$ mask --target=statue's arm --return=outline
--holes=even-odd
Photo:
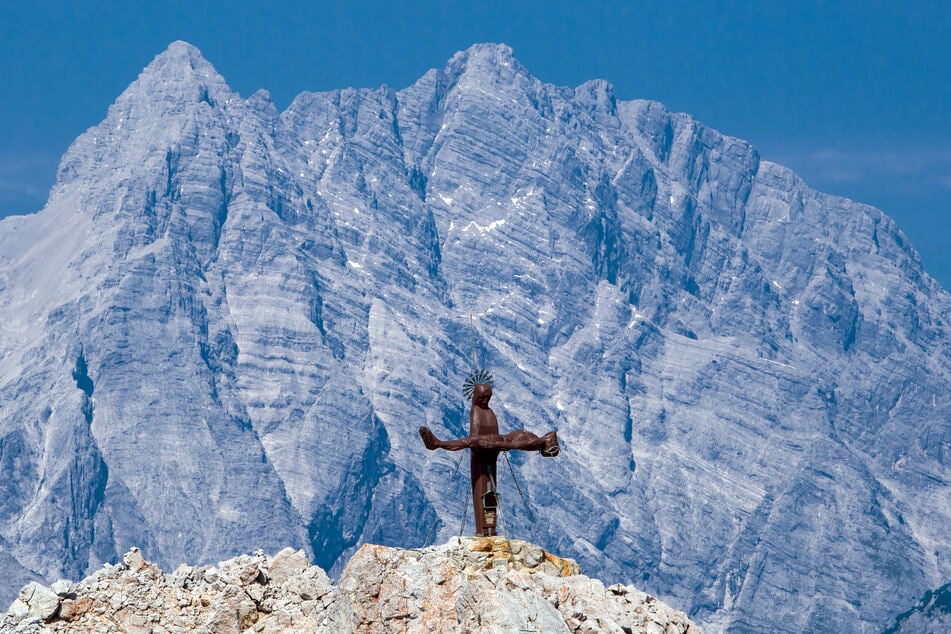
[[[439,439],[426,427],[420,427],[419,433],[427,449],[445,449],[451,451],[456,451],[467,448],[476,449],[521,450],[539,450],[543,456],[555,456],[560,452],[556,432],[550,432],[541,437],[525,430],[516,430],[505,435],[493,434],[482,434],[445,441]]]
[[[445,449],[451,451],[457,451],[463,449],[469,448],[471,443],[469,435],[460,439],[445,441],[438,439],[428,427],[423,426],[419,428],[419,433],[427,449],[431,450],[440,449]]]
[[[557,438],[556,432],[549,432],[540,437],[533,433],[526,430],[517,430],[504,435],[491,434],[472,437],[471,441],[474,448],[486,449],[539,451],[546,457],[557,455],[560,450]]]

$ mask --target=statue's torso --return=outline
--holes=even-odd
[[[497,435],[499,432],[498,421],[493,411],[489,408],[481,408],[474,405],[470,421],[470,436],[492,434]]]

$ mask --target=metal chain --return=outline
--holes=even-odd
[[[463,512],[462,521],[460,526],[459,535],[460,539],[462,537],[465,527],[466,519],[470,502],[468,499],[465,502]],[[470,483],[470,493],[469,497],[471,498],[472,494],[472,487]]]
[[[524,494],[519,484],[513,468],[508,456],[508,452],[504,452],[505,460],[509,468],[517,490],[521,498],[532,527],[533,537],[536,544],[540,544],[537,525],[534,515]]]

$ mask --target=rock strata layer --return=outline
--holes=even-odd
[[[576,562],[558,557],[531,543],[499,538],[452,538],[447,544],[423,549],[401,549],[367,544],[352,557],[335,588],[322,568],[311,564],[302,551],[288,548],[271,557],[259,552],[204,566],[181,566],[166,574],[134,548],[125,555],[123,564],[107,565],[78,584],[60,580],[48,588],[34,582],[26,585],[0,622],[0,631],[27,634],[38,632],[104,633],[242,632],[253,633],[302,632],[641,632],[653,634],[701,634],[701,629],[681,613],[631,586],[605,586],[600,581],[583,576]]]

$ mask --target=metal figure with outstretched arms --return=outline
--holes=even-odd
[[[477,536],[496,536],[497,511],[498,507],[496,466],[499,452],[512,450],[539,451],[543,457],[556,457],[560,450],[555,430],[540,436],[525,430],[516,430],[503,435],[499,433],[498,421],[488,402],[493,395],[491,377],[485,370],[473,373],[466,385],[466,395],[472,399],[469,436],[453,440],[440,440],[426,427],[421,427],[418,432],[428,450],[445,449],[451,451],[470,449],[470,467],[472,483],[472,494]]]

